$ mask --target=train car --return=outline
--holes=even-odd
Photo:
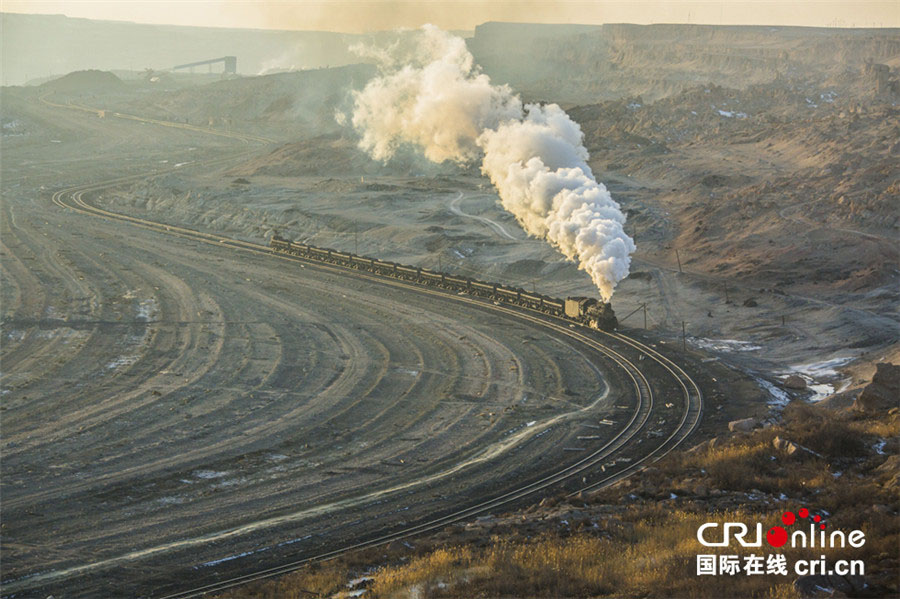
[[[374,259],[357,256],[352,256],[351,261],[355,268],[362,269],[370,270],[374,271]]]
[[[609,303],[599,301],[593,298],[579,297],[570,297],[565,300],[565,316],[569,318],[580,322],[592,328],[606,330],[614,330],[617,326],[617,320]]]
[[[291,247],[291,243],[287,240],[280,237],[276,233],[272,238],[270,242],[270,247],[275,251],[286,252],[290,252]]]
[[[499,303],[521,307],[571,321],[589,327],[602,330],[614,330],[617,326],[617,320],[610,305],[593,298],[579,297],[570,297],[563,300],[535,293],[528,293],[523,289],[448,274],[443,272],[373,259],[335,250],[291,242],[276,233],[270,240],[270,246],[274,252],[300,256],[308,259],[335,264],[349,268],[366,270],[373,273],[414,282],[420,285],[443,288],[449,290],[487,298]]]
[[[527,307],[540,310],[543,306],[543,296],[536,294],[522,293],[520,297],[521,303]]]
[[[556,316],[565,316],[564,305],[564,301],[554,298],[543,296],[543,311]]]
[[[374,260],[372,268],[373,268],[373,272],[380,274],[393,274],[395,265],[395,263],[387,262],[379,260]]]
[[[403,265],[398,264],[395,270],[399,275],[413,278],[417,278],[418,274],[417,269],[409,266]]]
[[[470,292],[478,295],[481,297],[496,299],[496,289],[494,284],[488,283],[481,281],[472,281],[470,284]]]
[[[496,291],[497,296],[504,301],[511,303],[518,303],[519,297],[519,293],[515,290],[510,288],[502,287],[498,287]]]

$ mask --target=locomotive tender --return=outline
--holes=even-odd
[[[376,275],[398,279],[429,287],[434,287],[489,299],[497,303],[520,307],[558,317],[600,330],[613,331],[617,326],[617,321],[610,304],[592,298],[576,297],[561,299],[529,292],[521,288],[516,288],[428,269],[379,260],[340,251],[292,242],[275,234],[269,242],[273,252],[295,256],[311,260],[369,272]]]

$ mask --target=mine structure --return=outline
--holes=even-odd
[[[236,74],[236,66],[237,60],[236,56],[225,56],[219,58],[211,59],[178,65],[171,68],[172,71],[188,69],[192,72],[195,67],[206,65],[209,65],[209,72],[212,73],[212,65],[222,62],[224,66],[223,71],[224,74]]]

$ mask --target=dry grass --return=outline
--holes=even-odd
[[[868,494],[874,490],[861,491],[867,486],[841,476],[851,469],[860,474],[867,474],[866,460],[872,459],[875,466],[879,462],[871,447],[880,439],[895,437],[900,433],[900,419],[896,416],[881,418],[864,417],[858,414],[830,412],[806,405],[792,405],[785,411],[783,424],[733,438],[704,451],[681,454],[661,464],[662,474],[669,480],[684,476],[685,472],[703,472],[709,487],[732,491],[759,491],[775,495],[804,496],[825,488],[837,498],[844,497],[832,507],[841,508],[855,503],[854,495],[861,493],[869,500],[880,499],[882,503],[891,503],[890,494],[875,490],[875,496]],[[795,442],[814,453],[802,450],[790,455],[778,451],[772,443],[776,437]]]
[[[414,559],[407,565],[397,568],[387,567],[377,573],[372,596],[384,598],[409,597],[413,588],[419,597],[450,598],[495,597],[585,597],[608,596],[635,597],[794,597],[788,576],[772,585],[772,577],[696,577],[694,557],[700,548],[695,539],[697,527],[709,519],[709,514],[670,510],[658,521],[652,518],[642,519],[621,538],[611,538],[582,533],[567,537],[548,535],[526,542],[508,542],[497,538],[488,548],[478,551],[448,551],[457,558],[453,561],[454,569],[448,570],[446,562],[440,561],[435,569],[430,556]],[[748,513],[734,512],[720,516],[747,521],[755,516]]]
[[[896,594],[900,519],[894,512],[898,500],[896,488],[882,486],[876,469],[886,459],[871,448],[880,439],[888,439],[887,452],[898,452],[899,416],[870,417],[848,412],[828,412],[806,406],[790,406],[781,425],[730,438],[706,450],[674,455],[625,483],[594,496],[578,508],[588,515],[568,528],[561,527],[546,514],[566,507],[553,500],[527,511],[527,530],[544,530],[531,539],[511,525],[489,540],[475,532],[449,543],[444,539],[421,543],[420,551],[397,550],[322,565],[227,597],[309,597],[297,588],[338,597],[351,577],[378,564],[367,598],[471,599],[486,597],[756,597],[772,599],[797,598],[792,583],[796,576],[695,576],[697,553],[716,553],[715,548],[704,548],[695,540],[699,525],[708,521],[774,524],[784,509],[804,507],[828,512],[828,530],[864,530],[867,542],[861,549],[783,549],[791,564],[797,559],[864,559],[870,580]],[[802,451],[790,456],[775,449],[772,440],[777,436],[797,443],[817,453]],[[701,497],[688,490],[699,484],[706,489]],[[674,502],[668,498],[673,490],[683,497]],[[746,548],[745,553],[767,553],[764,549]],[[739,547],[729,547],[725,553],[742,554]],[[772,501],[783,493],[791,499],[783,502]]]
[[[242,599],[250,597],[257,599],[310,599],[310,597],[325,597],[337,593],[345,587],[347,579],[346,570],[333,564],[309,568],[271,580],[253,583],[241,588],[226,593],[220,596],[224,599]]]
[[[440,548],[424,556],[415,559],[404,565],[386,568],[378,572],[373,590],[377,594],[382,595],[398,589],[402,589],[426,581],[433,581],[442,582],[446,580],[452,580],[466,575],[466,571],[473,567],[474,557],[472,549],[465,547],[455,547],[453,548]]]

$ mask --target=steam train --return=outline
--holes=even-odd
[[[563,299],[528,292],[521,288],[516,288],[418,267],[405,265],[290,241],[275,234],[269,242],[273,252],[295,256],[310,260],[368,272],[377,275],[411,282],[416,284],[489,299],[497,303],[520,307],[565,319],[596,329],[610,331],[617,327],[617,320],[610,304],[592,298],[574,297]]]

